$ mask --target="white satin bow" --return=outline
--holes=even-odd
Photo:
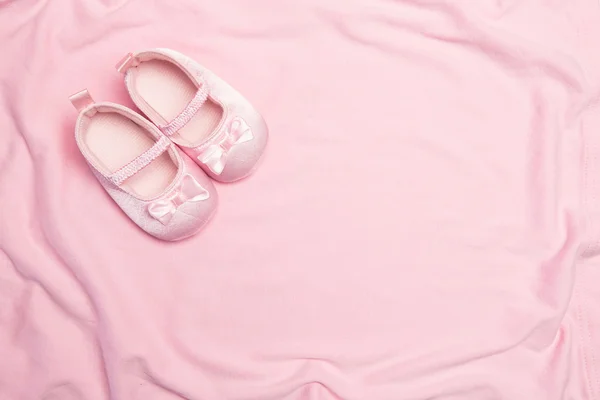
[[[152,202],[148,207],[148,211],[152,217],[158,220],[164,225],[168,224],[179,207],[187,202],[195,202],[207,200],[210,196],[209,192],[204,188],[190,175],[186,174],[182,179],[181,183],[173,192],[169,197]]]
[[[232,147],[238,144],[244,143],[252,140],[254,136],[251,129],[244,119],[240,117],[235,117],[230,123],[227,128],[225,138],[219,143],[211,145],[203,151],[197,158],[201,162],[209,168],[214,174],[219,175],[223,172],[227,160],[228,154]]]

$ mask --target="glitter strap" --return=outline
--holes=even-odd
[[[207,99],[209,94],[207,86],[205,82],[201,82],[201,86],[192,100],[188,104],[180,114],[167,124],[159,127],[165,136],[170,136],[177,132],[191,120],[199,109]]]
[[[167,137],[162,136],[152,147],[126,165],[122,167],[114,173],[106,177],[111,181],[111,182],[118,186],[122,184],[126,179],[132,176],[151,163],[155,159],[168,149],[171,143]]]

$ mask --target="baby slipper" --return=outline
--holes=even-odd
[[[95,103],[86,89],[69,98],[79,113],[75,129],[75,138],[80,150],[97,179],[112,198],[131,219],[146,232],[162,240],[174,241],[191,236],[205,226],[216,210],[217,194],[211,181],[202,170],[188,160],[184,159],[170,140],[148,121],[128,108],[112,103],[105,102]]]
[[[125,82],[130,96],[139,109],[166,135],[214,179],[223,182],[232,182],[243,178],[253,172],[267,143],[268,131],[266,124],[262,117],[243,96],[213,73],[188,57],[169,49],[156,49],[132,54],[127,54],[116,68],[125,75]]]

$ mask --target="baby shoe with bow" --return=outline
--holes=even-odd
[[[126,55],[116,68],[125,75],[125,82],[130,96],[139,109],[167,136],[184,152],[189,156],[210,176],[217,181],[230,182],[244,178],[253,172],[267,144],[268,130],[265,121],[252,105],[238,92],[209,70],[188,57],[169,49],[155,49]]]
[[[146,119],[128,108],[109,102],[94,102],[86,89],[69,98],[79,113],[75,129],[75,136],[78,147],[99,182],[130,219],[149,234],[163,240],[174,241],[191,236],[204,227],[211,218],[217,208],[217,194],[212,182],[202,170],[181,155],[176,146]]]

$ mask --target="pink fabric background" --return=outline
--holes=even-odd
[[[598,192],[600,148],[600,7],[596,0],[432,0],[424,1],[344,0],[179,0],[175,1],[21,0],[0,2],[0,349],[0,400],[348,399],[353,400],[591,400],[600,398],[600,285]],[[112,100],[131,106],[114,64],[128,51],[159,46],[175,48],[194,57],[239,89],[262,111],[271,128],[271,141],[263,165],[253,177],[238,184],[219,185],[220,211],[207,229],[190,240],[176,244],[160,242],[143,233],[118,210],[94,179],[73,143],[74,112],[66,97],[87,86],[97,100]]]

